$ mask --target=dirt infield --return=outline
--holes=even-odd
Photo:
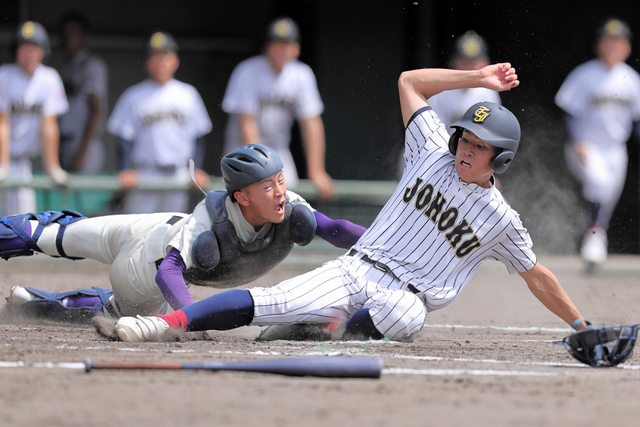
[[[595,369],[577,363],[556,342],[570,332],[568,327],[548,312],[530,293],[520,276],[509,276],[501,264],[486,263],[453,306],[429,314],[426,326],[413,343],[379,342],[255,342],[259,328],[243,328],[233,331],[208,333],[208,338],[178,342],[129,344],[102,339],[88,326],[26,324],[3,316],[0,329],[0,426],[325,426],[342,424],[362,426],[549,426],[570,425],[593,426],[624,424],[640,417],[636,393],[640,388],[640,361],[637,355],[617,368]],[[575,257],[542,257],[541,262],[553,270],[584,316],[597,325],[640,322],[640,257],[614,255],[595,275],[585,276],[581,262]],[[237,372],[173,371],[84,371],[82,362],[87,356],[96,361],[173,361],[177,362],[265,360],[271,358],[338,355],[379,356],[385,361],[381,379],[346,379],[304,378]],[[92,262],[57,260],[41,256],[0,262],[0,295],[2,303],[11,285],[32,285],[59,291],[92,286],[109,287],[106,267]],[[334,255],[324,252],[314,257],[296,255],[268,275],[260,285],[272,285]],[[216,291],[195,287],[194,298],[201,299]]]

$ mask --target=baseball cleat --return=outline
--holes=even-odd
[[[586,231],[580,253],[581,257],[588,262],[598,264],[606,260],[607,256],[607,239],[606,230],[601,227],[591,227]]]
[[[7,303],[12,307],[16,308],[29,301],[34,300],[35,296],[23,287],[18,286],[14,286],[10,288],[10,291],[9,295],[6,299]]]
[[[135,317],[121,317],[116,324],[116,332],[121,341],[132,342],[159,341],[165,333],[170,329],[168,323],[162,319],[156,316],[144,317],[139,315]]]

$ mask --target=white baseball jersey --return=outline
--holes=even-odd
[[[194,158],[196,150],[196,138],[211,132],[212,125],[203,102],[196,89],[191,85],[172,79],[161,85],[148,79],[125,90],[118,101],[107,124],[107,131],[133,143],[130,164],[141,176],[152,177],[171,177],[183,182],[189,182],[188,160]],[[188,204],[188,193],[183,191],[159,192],[132,190],[127,195],[124,209],[126,213],[147,213],[165,211],[186,211]]]
[[[41,145],[40,133],[43,117],[57,116],[67,111],[68,105],[61,79],[56,70],[50,67],[39,64],[31,76],[26,74],[16,63],[0,65],[0,112],[10,116],[10,151],[11,159],[32,159],[40,153]]]
[[[630,136],[633,128],[633,122],[640,121],[640,75],[626,63],[618,63],[609,69],[601,60],[593,59],[575,68],[567,77],[555,97],[556,104],[571,116],[570,134],[574,140],[586,143],[586,163],[579,158],[572,146],[568,146],[565,152],[569,168],[572,172],[583,184],[583,195],[585,199],[601,205],[597,222],[606,228],[624,186],[628,159],[626,143]]]
[[[179,251],[188,269],[193,266],[192,249],[196,238],[203,232],[211,229],[213,223],[203,199],[190,215],[172,212],[136,215],[116,215],[88,218],[71,224],[66,228],[63,239],[63,247],[67,256],[92,259],[102,263],[111,264],[109,276],[118,307],[123,315],[155,315],[163,308],[166,301],[155,281],[157,272],[156,261],[164,258],[173,247]],[[59,255],[56,245],[59,224],[54,223],[46,226],[37,243],[44,253],[55,256]],[[287,195],[292,205],[303,204],[310,207],[304,199],[295,193],[288,191]],[[240,239],[245,237],[238,231],[244,226],[230,215]],[[172,224],[166,222],[174,216],[179,216],[183,218]],[[32,233],[37,229],[37,221],[31,221]],[[272,224],[267,223],[263,228],[267,232]],[[239,210],[236,203],[230,208]],[[257,236],[261,233],[253,231]]]
[[[282,159],[284,166],[283,171],[287,184],[293,187],[297,182],[298,177],[292,155],[289,148],[291,129],[294,119],[303,120],[321,115],[324,107],[318,91],[315,75],[309,66],[297,60],[289,61],[278,75],[274,71],[265,55],[260,55],[241,62],[232,73],[222,103],[222,109],[229,114],[225,135],[224,154],[228,153],[244,144],[238,114],[246,114],[255,117],[260,133],[260,142],[274,149]]]
[[[195,156],[195,139],[211,132],[212,124],[200,95],[194,87],[188,84],[172,79],[161,85],[148,79],[127,89],[117,102],[107,124],[108,131],[113,134],[133,143],[133,148],[131,161],[134,169],[141,168],[153,169],[157,167],[178,166],[188,166],[188,160]]]
[[[577,67],[569,74],[556,95],[555,100],[556,104],[576,120],[576,125],[572,129],[572,134],[576,140],[583,140],[603,147],[607,147],[613,144],[624,145],[631,135],[633,122],[640,120],[640,75],[626,63],[618,63],[609,69],[601,60],[593,59]]]
[[[405,150],[406,167],[401,182],[372,225],[352,248],[358,252],[338,258],[311,272],[284,282],[273,288],[256,288],[250,290],[255,306],[253,325],[302,322],[323,323],[349,319],[358,309],[367,308],[375,325],[383,335],[392,339],[411,339],[423,326],[427,312],[450,304],[469,281],[483,260],[491,259],[503,262],[510,273],[529,271],[538,262],[531,249],[532,242],[517,213],[506,203],[498,190],[463,182],[456,173],[453,155],[449,152],[447,131],[429,106],[414,113],[406,129]],[[393,274],[382,271],[363,259],[365,255],[388,266]]]
[[[89,173],[96,173],[101,170],[104,159],[104,148],[101,144],[108,109],[107,86],[108,71],[105,62],[85,49],[82,49],[73,57],[61,72],[69,104],[69,111],[59,118],[60,138],[60,155],[63,168],[71,164],[75,158],[82,142],[91,116],[91,111],[89,103],[89,96],[94,95],[99,99],[101,112],[96,133],[89,147],[82,172]]]
[[[428,103],[437,114],[445,126],[448,133],[451,135],[455,130],[449,127],[454,123],[460,120],[468,108],[479,102],[488,101],[501,104],[501,100],[498,92],[484,88],[469,88],[465,89],[459,89],[444,91],[429,98]]]
[[[43,117],[57,116],[67,111],[68,105],[60,76],[53,68],[39,64],[31,76],[27,74],[15,63],[0,65],[0,113],[9,115],[10,139],[9,143],[10,155],[10,176],[15,179],[28,180],[32,177],[32,169],[31,160],[41,153],[41,130]],[[36,197],[35,192],[32,188],[25,187],[20,188],[0,190],[0,215],[9,215],[36,211]]]

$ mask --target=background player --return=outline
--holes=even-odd
[[[441,92],[429,98],[428,103],[438,115],[451,135],[455,130],[449,126],[460,120],[469,107],[479,102],[486,101],[501,104],[499,92],[482,87],[474,88],[463,88]],[[490,64],[490,60],[486,41],[473,30],[469,30],[456,38],[453,52],[450,61],[452,68],[458,70],[478,70]]]
[[[68,174],[60,167],[58,156],[59,132],[56,117],[67,110],[68,106],[60,76],[54,69],[42,64],[43,59],[48,55],[50,48],[47,32],[41,24],[33,21],[28,21],[20,25],[13,37],[12,44],[15,59],[15,63],[0,65],[0,181],[9,177],[19,180],[29,180],[32,176],[32,160],[41,153],[45,169],[55,183],[61,185],[68,183]],[[35,192],[32,188],[0,189],[0,214],[6,215],[29,211],[36,211],[36,199]]]
[[[107,124],[107,130],[118,137],[121,151],[121,170],[119,177],[123,188],[129,191],[125,200],[124,213],[181,212],[186,212],[189,200],[188,191],[171,191],[159,192],[135,190],[139,177],[157,177],[172,178],[179,182],[189,183],[188,160],[194,159],[198,168],[195,176],[197,184],[204,189],[208,184],[208,175],[201,169],[204,158],[204,142],[202,137],[211,131],[212,125],[201,97],[194,87],[173,78],[179,66],[178,45],[170,34],[157,30],[150,37],[147,44],[146,68],[149,78],[127,89],[118,100]]]
[[[229,114],[225,135],[224,153],[248,143],[262,143],[275,149],[283,160],[285,175],[288,184],[292,189],[297,185],[298,175],[290,149],[291,129],[294,118],[298,120],[301,130],[307,164],[307,174],[317,187],[322,198],[331,196],[333,189],[332,180],[325,170],[325,138],[323,121],[320,116],[323,110],[323,105],[318,90],[315,77],[310,67],[297,60],[300,53],[300,34],[297,24],[289,18],[278,18],[268,28],[264,54],[250,58],[240,63],[232,73],[222,103],[222,109]]]
[[[428,103],[438,115],[451,135],[455,130],[449,126],[460,120],[469,107],[481,101],[488,101],[501,104],[499,92],[482,87],[474,88],[462,88],[441,92],[429,98]],[[455,39],[453,52],[450,59],[451,68],[458,70],[478,70],[490,64],[487,42],[473,30],[469,30]],[[500,180],[496,176],[496,184],[498,189],[502,189]],[[404,167],[404,157],[400,158],[401,172]]]
[[[67,58],[61,73],[70,110],[59,118],[60,136],[60,162],[63,168],[68,171],[87,173],[99,173],[104,165],[105,151],[101,141],[107,116],[108,71],[105,62],[93,54],[86,46],[90,29],[86,17],[76,12],[70,12],[61,18],[59,26]]]
[[[634,69],[625,63],[631,52],[631,31],[626,23],[617,19],[609,19],[598,29],[596,47],[597,57],[575,68],[567,77],[555,97],[556,104],[566,112],[566,124],[570,139],[565,146],[565,156],[569,169],[581,183],[585,210],[585,229],[580,252],[583,259],[590,263],[590,268],[607,259],[607,228],[624,186],[628,160],[626,143],[630,136],[635,122],[640,121],[640,77]]]
[[[88,258],[111,264],[109,275],[113,292],[97,288],[53,294],[40,289],[13,287],[8,300],[11,307],[21,307],[21,313],[81,321],[98,314],[114,315],[159,314],[167,301],[175,310],[194,303],[186,283],[218,287],[235,287],[256,279],[272,269],[288,255],[295,243],[306,245],[316,235],[339,247],[349,248],[364,231],[362,227],[343,220],[332,220],[312,209],[299,195],[287,190],[282,173],[282,163],[275,151],[263,145],[246,145],[228,154],[221,161],[226,190],[210,192],[190,215],[170,213],[104,216],[89,219],[70,212],[7,217],[0,219],[0,257],[6,258],[40,252],[53,256]]]
[[[520,137],[520,126],[514,115],[500,105],[486,102],[473,105],[455,125],[456,131],[451,138],[426,100],[440,91],[466,87],[482,87],[503,91],[520,85],[514,70],[507,62],[488,66],[479,71],[464,71],[441,69],[423,69],[403,73],[399,82],[402,117],[406,127],[405,142],[406,170],[399,185],[374,222],[347,254],[313,271],[283,282],[274,287],[227,291],[164,316],[152,317],[122,317],[115,326],[119,337],[126,341],[142,341],[164,334],[171,328],[191,330],[217,329],[222,330],[247,325],[289,324],[303,322],[329,325],[337,337],[355,336],[410,341],[422,328],[428,312],[448,305],[457,297],[484,259],[499,260],[512,273],[520,273],[532,293],[551,311],[577,329],[587,325],[552,273],[540,264],[531,250],[532,243],[516,212],[509,207],[493,184],[493,173],[506,171],[516,154]]]

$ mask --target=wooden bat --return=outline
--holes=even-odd
[[[309,357],[307,358],[294,358],[224,363],[220,362],[201,362],[191,363],[169,362],[95,362],[88,358],[84,359],[86,372],[96,369],[160,369],[167,370],[190,369],[217,371],[242,371],[266,373],[293,376],[308,376],[338,378],[380,378],[382,369],[382,359],[374,357]]]

